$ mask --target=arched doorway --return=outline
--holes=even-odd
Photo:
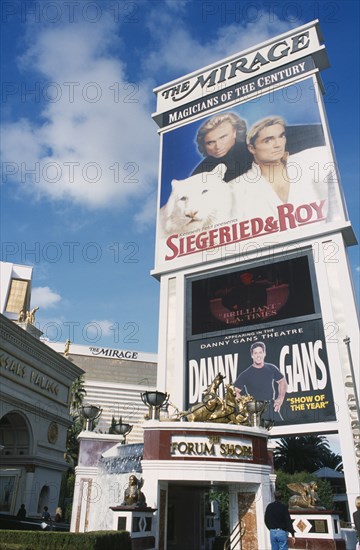
[[[218,537],[222,543],[222,548],[229,533],[228,486],[224,484],[216,488],[209,483],[198,484],[181,482],[182,483],[169,483],[168,490],[167,531],[167,539],[166,546],[167,550],[181,550],[185,549],[198,550],[213,550],[216,545],[214,540]],[[220,511],[219,500],[221,496],[228,503],[223,515]]]
[[[45,485],[41,488],[41,490],[39,496],[37,511],[40,514],[43,510],[44,506],[48,506],[49,504],[49,500],[50,490],[49,486]]]
[[[14,412],[9,412],[0,419],[0,435],[1,457],[12,457],[22,455],[30,455],[30,434],[28,426],[24,417],[20,413]],[[4,465],[4,460],[1,461]]]
[[[18,487],[21,471],[18,465],[20,456],[28,456],[30,452],[31,441],[30,432],[27,422],[23,415],[17,412],[9,412],[0,419],[0,511],[6,513],[15,513],[15,508],[17,497]]]

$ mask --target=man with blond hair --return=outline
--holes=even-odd
[[[203,123],[198,130],[196,138],[199,152],[205,157],[191,174],[194,175],[199,173],[210,172],[220,164],[225,164],[227,168],[224,179],[227,182],[236,178],[245,172],[250,168],[252,160],[246,145],[246,122],[233,112],[228,112],[215,115]]]

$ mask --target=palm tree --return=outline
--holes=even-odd
[[[75,466],[77,465],[79,449],[78,435],[82,431],[84,424],[84,420],[81,413],[81,408],[86,392],[84,385],[84,377],[80,375],[73,383],[71,387],[70,402],[70,414],[72,417],[72,422],[67,431],[66,450],[64,457],[68,463],[69,467],[63,476],[61,488],[61,492],[59,498],[59,504],[65,511],[65,519],[69,520],[71,517],[71,511],[72,505],[71,501],[73,496],[75,480]]]
[[[329,454],[324,461],[323,466],[326,467],[342,472],[343,471],[343,467],[342,456],[331,451],[330,450]]]
[[[329,455],[333,454],[330,450],[328,442],[324,436],[314,435],[309,435],[305,436],[293,436],[281,439],[277,447],[274,451],[274,467],[288,473],[292,473],[304,471],[313,472],[325,465],[328,460]]]
[[[83,429],[84,422],[81,416],[79,415],[73,417],[73,422],[68,429],[67,434],[66,449],[65,458],[68,463],[71,470],[74,470],[78,460],[79,446],[78,436]]]
[[[84,420],[81,413],[81,408],[86,392],[84,385],[84,377],[80,375],[73,383],[71,387],[70,408],[70,414],[74,420],[68,429],[66,446],[67,446],[65,457],[72,469],[76,466],[78,457],[79,445],[77,437],[82,430],[84,425]]]
[[[70,414],[74,417],[79,415],[79,412],[83,402],[86,392],[84,385],[85,383],[83,375],[79,376],[73,383],[71,387],[70,408]]]

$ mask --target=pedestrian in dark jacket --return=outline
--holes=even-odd
[[[48,511],[48,507],[46,506],[44,506],[42,516],[41,516],[44,521],[50,521],[51,519],[50,513]]]
[[[21,504],[21,505],[17,513],[17,519],[22,520],[26,518],[26,513],[25,504]]]
[[[288,534],[291,533],[293,545],[295,542],[295,534],[289,511],[287,506],[281,502],[282,495],[280,491],[275,491],[275,501],[268,505],[265,512],[265,522],[266,526],[270,531],[271,550],[288,550]]]

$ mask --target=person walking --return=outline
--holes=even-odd
[[[282,495],[281,491],[276,490],[274,496],[276,500],[268,505],[265,511],[265,524],[270,532],[271,550],[288,550],[288,534],[291,533],[291,539],[293,544],[295,544],[295,534],[289,511],[287,506],[281,502]]]

